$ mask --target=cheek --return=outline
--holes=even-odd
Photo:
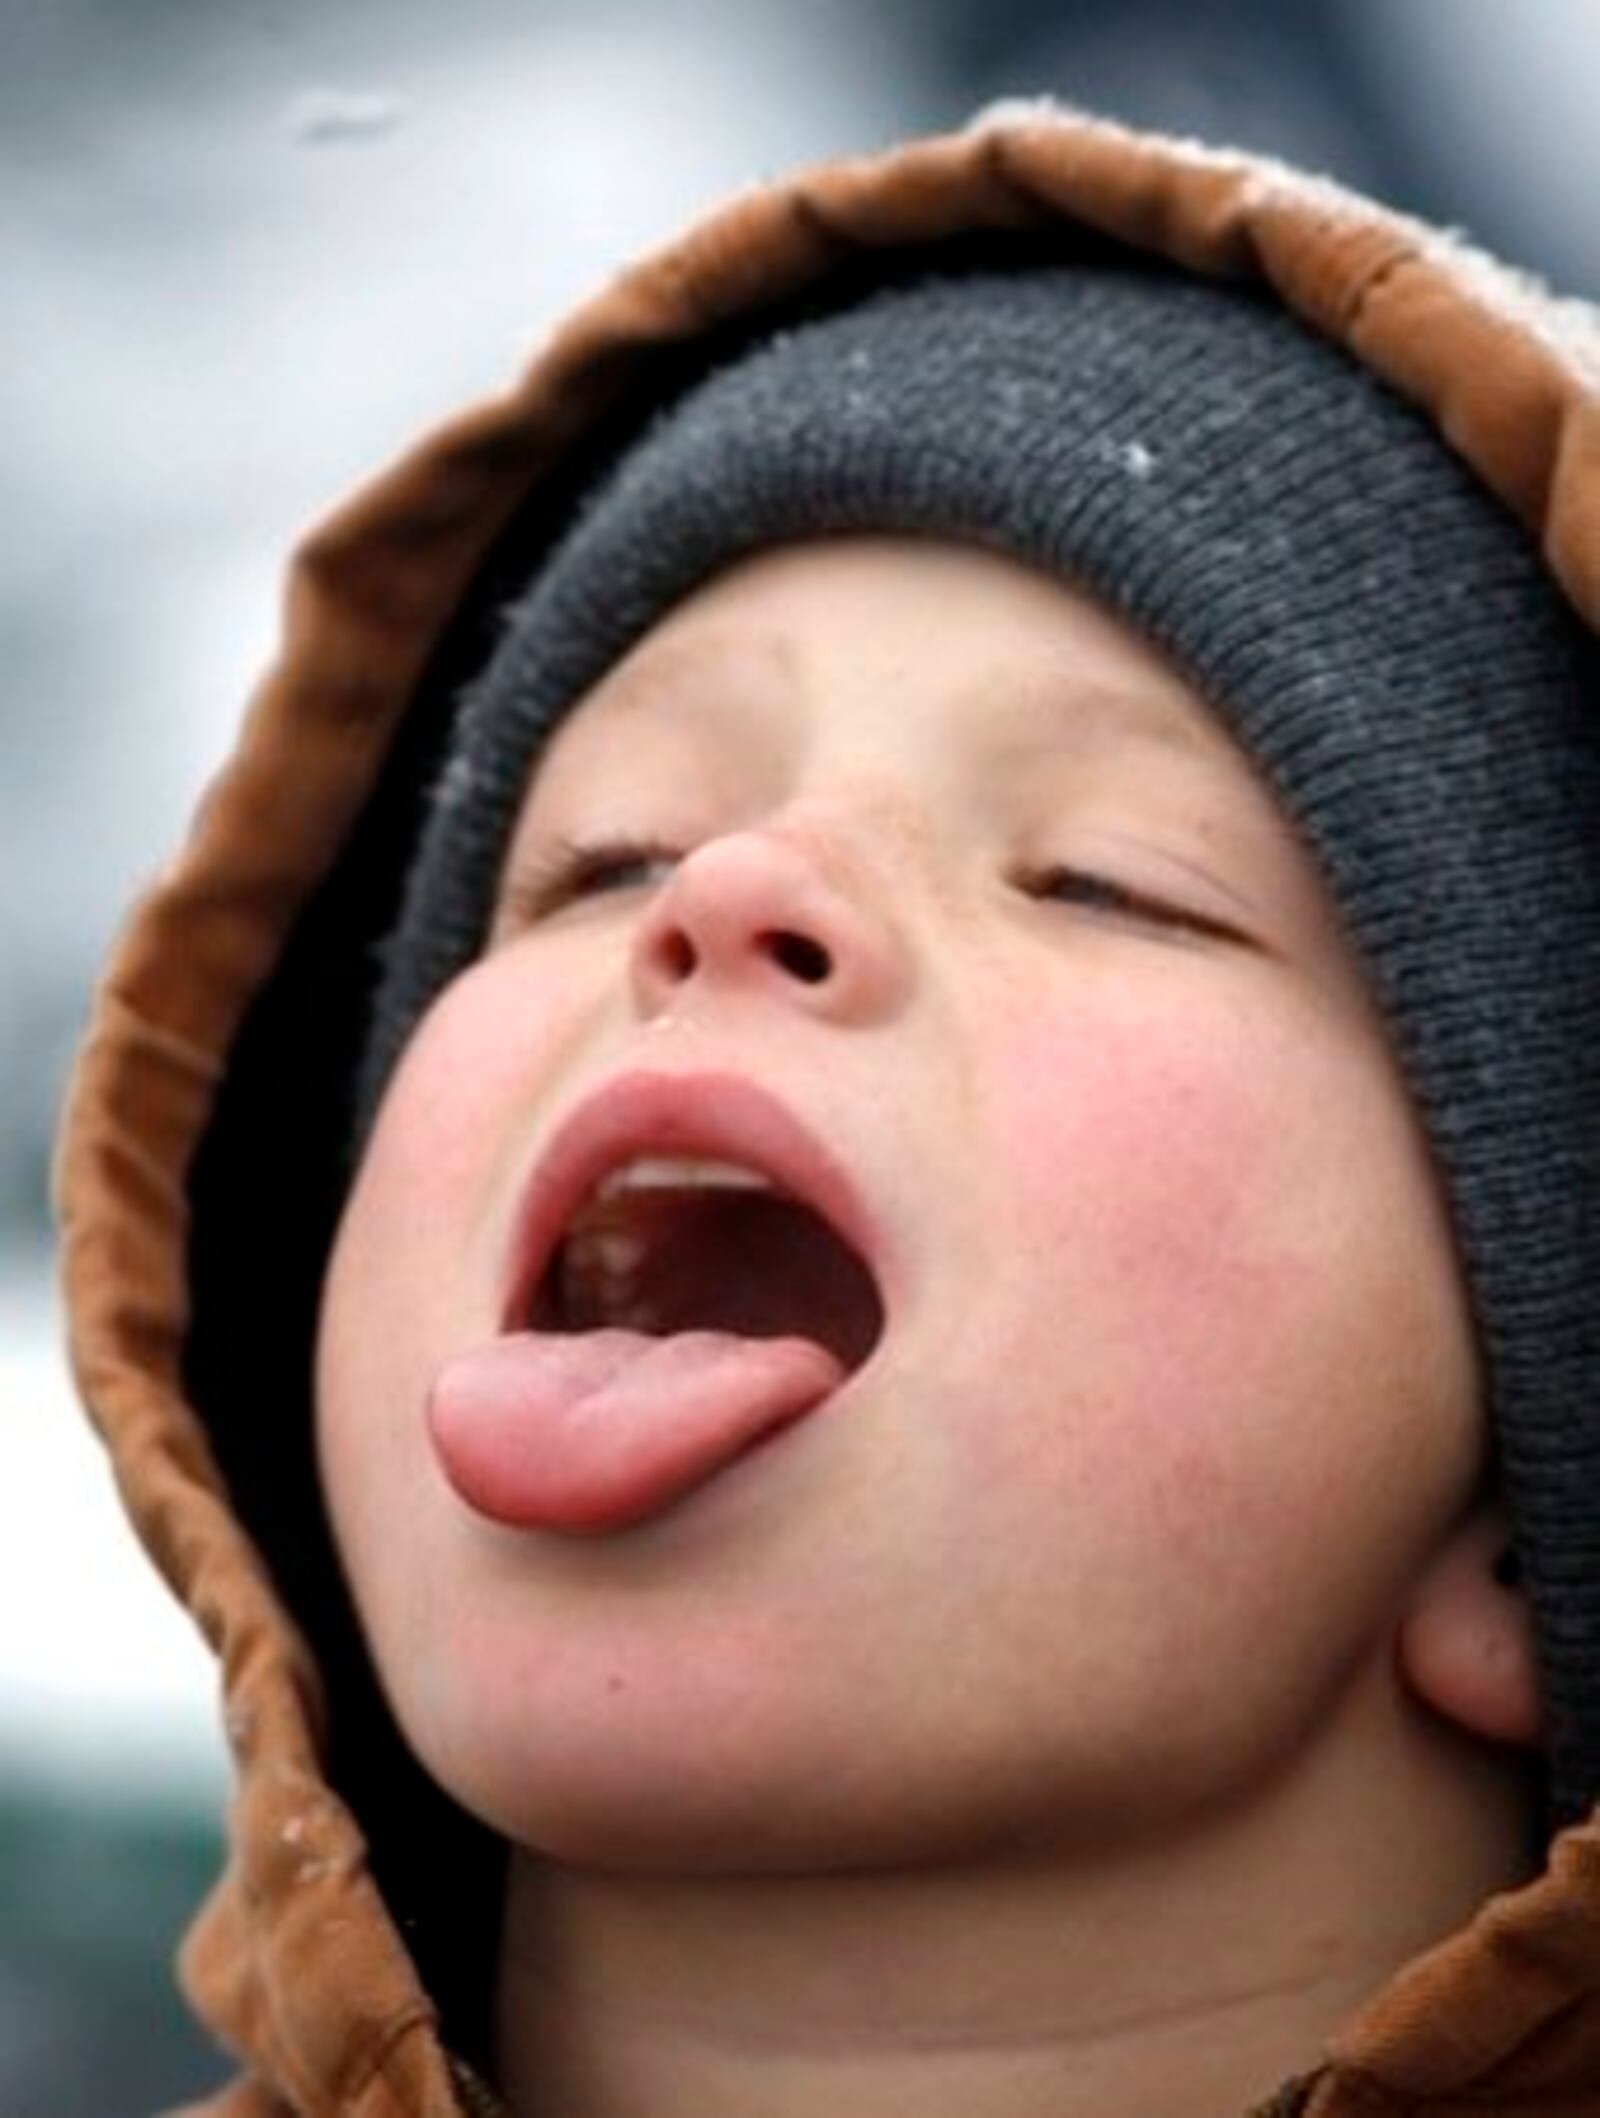
[[[388,1085],[340,1234],[340,1245],[362,1258],[395,1301],[436,1298],[445,1292],[485,1305],[485,1249],[502,1241],[509,1200],[521,1178],[531,1129],[571,1069],[581,1029],[593,1014],[584,997],[585,982],[558,959],[533,969],[511,948],[479,961],[454,981],[425,1016]],[[405,1314],[397,1308],[372,1319],[376,1328]]]
[[[1297,1156],[1292,1115],[1272,1093],[1259,1037],[1248,1041],[1226,1017],[1180,1022],[1131,1010],[1087,1024],[1075,1008],[1014,1021],[997,1057],[997,1090],[989,1119],[1000,1146],[995,1165],[1010,1181],[1019,1238],[1080,1302],[1071,1323],[1151,1361],[1193,1337],[1196,1319],[1206,1318],[1206,1340],[1218,1347],[1251,1319],[1261,1324],[1292,1296],[1300,1247],[1285,1191],[1295,1180]]]
[[[1262,1004],[1174,985],[1172,998],[999,1011],[987,1129],[1005,1185],[1013,1254],[1034,1261],[1023,1278],[1056,1383],[1009,1438],[1038,1473],[1125,1507],[1124,1520],[1217,1575],[1251,1570],[1244,1552],[1274,1551],[1347,1513],[1384,1538],[1385,1490],[1404,1460],[1420,1468],[1403,1504],[1425,1513],[1453,1498],[1477,1461],[1476,1364],[1448,1228],[1417,1126],[1386,1054],[1366,1029],[1303,1003]]]
[[[549,1004],[555,981],[522,977],[512,951],[478,963],[454,982],[424,1018],[388,1087],[340,1225],[326,1277],[316,1350],[317,1421],[324,1475],[339,1532],[357,1566],[366,1544],[392,1540],[394,1509],[414,1506],[424,1452],[416,1444],[426,1396],[439,1363],[451,1350],[493,1334],[505,1243],[531,1125],[563,1071],[573,1039],[573,1009]]]

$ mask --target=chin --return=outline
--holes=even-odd
[[[695,1874],[796,1873],[925,1863],[971,1857],[997,1830],[962,1761],[899,1754],[881,1729],[850,1726],[849,1701],[809,1702],[788,1691],[764,1697],[748,1686],[737,1714],[689,1704],[612,1672],[590,1676],[584,1700],[571,1682],[538,1685],[501,1676],[471,1688],[459,1659],[423,1708],[404,1698],[396,1700],[403,1729],[424,1766],[457,1802],[513,1846],[563,1864],[622,1872]]]
[[[1192,1790],[1175,1787],[1171,1757],[1134,1759],[1132,1746],[1048,1760],[967,1747],[954,1732],[945,1751],[927,1745],[924,1734],[851,1714],[852,1701],[748,1696],[739,1716],[676,1707],[600,1680],[585,1708],[500,1682],[476,1698],[453,1695],[448,1720],[407,1730],[423,1762],[456,1801],[516,1848],[565,1865],[620,1873],[696,1875],[813,1874],[960,1866],[1071,1850],[1099,1852],[1110,1838],[1139,1837],[1192,1806]]]

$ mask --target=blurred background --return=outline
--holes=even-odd
[[[94,969],[125,903],[173,843],[273,639],[282,554],[302,524],[436,416],[500,382],[568,303],[723,193],[807,160],[959,120],[992,96],[1048,94],[1165,128],[1284,153],[1455,225],[1581,294],[1600,293],[1600,7],[1579,0],[825,0],[451,0],[0,0],[0,962],[0,2111],[26,2118],[156,2109],[210,2085],[224,2069],[172,1999],[166,1959],[215,1857],[223,1771],[209,1664],[132,1546],[64,1375],[52,1286],[46,1180],[53,1117]]]

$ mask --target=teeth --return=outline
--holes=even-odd
[[[710,1188],[774,1191],[775,1187],[770,1180],[755,1171],[729,1162],[689,1157],[640,1156],[624,1164],[598,1184],[594,1197],[606,1200],[628,1190]]]
[[[636,1275],[645,1253],[645,1238],[641,1235],[597,1226],[584,1233],[582,1239],[586,1266],[598,1276],[615,1283],[627,1282]]]
[[[563,1246],[558,1265],[562,1298],[567,1310],[603,1317],[616,1324],[649,1331],[656,1321],[642,1299],[641,1270],[647,1249],[644,1236],[597,1221],[576,1228]]]
[[[667,1192],[712,1191],[772,1193],[776,1188],[769,1179],[746,1167],[710,1158],[648,1155],[623,1163],[599,1184],[572,1218],[557,1258],[556,1273],[563,1312],[570,1317],[657,1332],[664,1321],[646,1286],[646,1269],[653,1237],[651,1209],[643,1203],[650,1195]],[[630,1212],[630,1196],[641,1204]]]

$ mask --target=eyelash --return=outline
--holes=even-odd
[[[1018,876],[1018,883],[1033,896],[1050,897],[1144,924],[1214,940],[1245,941],[1244,932],[1229,923],[1133,887],[1099,873],[1060,863]]]
[[[590,843],[564,838],[555,841],[527,864],[508,886],[507,901],[512,915],[522,921],[538,921],[597,889],[630,886],[615,879],[623,871],[657,862],[672,862],[681,857],[678,849],[658,840],[620,838]]]
[[[591,893],[638,885],[627,871],[680,860],[681,850],[661,840],[620,838],[590,842],[560,838],[527,864],[507,887],[509,915],[519,923],[538,922]],[[1059,863],[1018,873],[1011,879],[1025,894],[1040,899],[1053,899],[1146,925],[1218,940],[1243,941],[1239,928],[1145,892],[1097,872]]]

